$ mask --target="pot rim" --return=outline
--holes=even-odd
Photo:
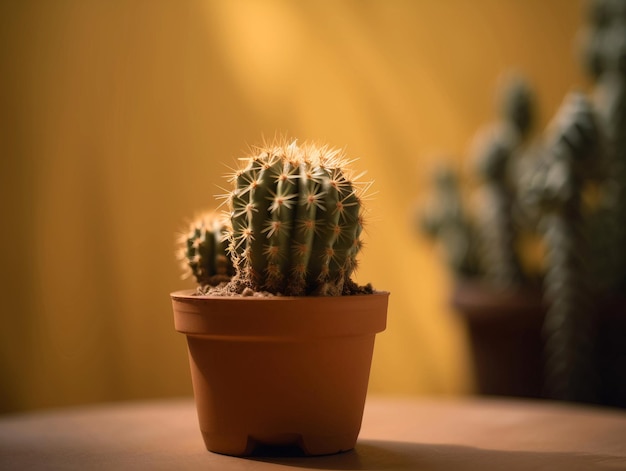
[[[241,340],[262,340],[371,335],[385,330],[389,292],[379,292],[371,294],[344,296],[260,297],[224,296],[192,296],[193,290],[184,290],[171,293],[176,331],[187,335],[218,338],[237,338]]]
[[[230,296],[208,295],[202,295],[196,294],[196,289],[185,289],[183,290],[177,290],[170,293],[171,299],[184,300],[190,299],[199,300],[207,300],[211,299],[220,300],[227,300],[266,301],[292,301],[306,299],[306,300],[317,299],[340,299],[359,298],[371,296],[389,296],[391,292],[382,290],[376,290],[372,293],[355,294],[351,295],[329,296],[317,296],[313,295],[299,296],[267,295],[269,296],[252,296],[234,295]]]

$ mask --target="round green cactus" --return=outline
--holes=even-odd
[[[230,252],[236,266],[238,279],[252,289],[292,295],[341,295],[351,283],[350,277],[357,265],[356,257],[362,246],[360,238],[363,226],[361,201],[366,185],[357,184],[346,159],[338,150],[312,144],[299,145],[294,141],[290,143],[285,141],[256,148],[254,154],[244,159],[246,165],[232,176],[233,190],[227,195],[231,214]]]
[[[200,286],[214,286],[222,282],[229,281],[235,272],[234,267],[228,253],[228,228],[224,217],[213,213],[207,213],[198,218],[190,224],[189,231],[180,238],[181,247],[179,256],[181,260],[187,276],[193,275]]]

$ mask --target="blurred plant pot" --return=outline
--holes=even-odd
[[[626,296],[617,296],[601,302],[599,311],[598,336],[596,340],[596,370],[599,382],[599,403],[608,406],[626,408]]]
[[[477,389],[480,394],[531,397],[541,397],[543,388],[543,346],[542,329],[545,313],[541,290],[528,288],[501,290],[476,281],[460,280],[455,285],[451,304],[466,323],[469,338]]]
[[[171,294],[176,331],[186,334],[194,394],[202,436],[208,450],[228,455],[243,456],[252,454],[257,446],[297,446],[307,455],[330,454],[354,448],[360,430],[376,333],[385,329],[389,293],[333,297],[216,297],[194,296],[191,291],[180,291]]]

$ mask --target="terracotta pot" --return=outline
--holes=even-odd
[[[334,297],[217,297],[193,296],[189,290],[171,293],[176,331],[186,334],[194,393],[202,436],[209,451],[238,456],[250,455],[258,445],[273,446],[299,446],[306,455],[330,454],[354,448],[360,429],[376,333],[385,330],[388,293]]]
[[[466,280],[457,280],[452,297],[452,305],[465,322],[469,338],[478,392],[482,394],[539,397],[545,397],[544,384],[545,378],[543,353],[544,347],[543,324],[547,308],[543,300],[540,287],[511,290],[498,290],[481,282]],[[594,359],[596,378],[590,378],[595,384],[596,393],[593,401],[601,405],[626,408],[626,298],[619,296],[606,299],[596,299],[595,324],[596,333]]]
[[[604,405],[616,407],[626,408],[626,297],[618,296],[606,300],[600,304],[599,314],[599,321],[597,326],[596,353],[596,370],[599,382],[599,402]]]
[[[543,393],[543,345],[542,328],[546,310],[542,298],[541,290],[531,288],[508,290],[500,290],[479,282],[461,280],[456,283],[452,298],[452,305],[465,322],[469,338],[477,389],[480,394],[531,397],[541,397]]]

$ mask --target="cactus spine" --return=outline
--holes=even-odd
[[[227,237],[227,227],[223,218],[213,213],[206,213],[191,223],[187,234],[183,235],[180,240],[181,246],[179,256],[187,276],[193,275],[200,286],[214,286],[220,283],[229,281],[234,274],[234,267],[227,251],[228,246]]]
[[[357,265],[356,257],[362,246],[360,237],[363,227],[361,201],[365,187],[357,184],[348,167],[349,163],[339,151],[311,144],[299,146],[294,142],[279,142],[257,148],[252,156],[245,158],[245,166],[233,175],[234,188],[228,196],[231,215],[230,251],[236,266],[238,280],[254,290],[293,295],[340,295],[351,282],[350,277]]]

